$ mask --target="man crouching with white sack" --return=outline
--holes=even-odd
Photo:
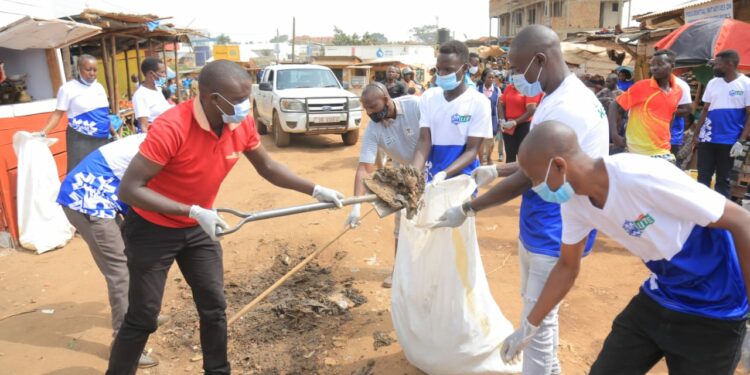
[[[421,170],[427,165],[428,177],[433,181],[425,188],[424,206],[414,218],[401,220],[392,289],[392,319],[398,339],[409,362],[429,374],[450,375],[517,373],[521,367],[509,365],[501,360],[498,346],[513,330],[511,323],[505,318],[491,295],[481,261],[473,218],[457,228],[434,230],[429,227],[445,210],[468,199],[477,188],[469,174],[478,166],[477,153],[483,139],[492,137],[489,101],[478,91],[467,88],[464,77],[468,67],[468,50],[462,42],[453,41],[442,44],[437,61],[438,87],[426,91],[420,103],[420,135],[413,165]]]

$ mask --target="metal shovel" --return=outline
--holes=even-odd
[[[240,222],[231,228],[221,231],[217,227],[217,235],[222,236],[236,232],[245,224],[249,222],[303,213],[321,210],[336,208],[335,203],[317,203],[265,210],[254,212],[243,212],[228,208],[219,208],[215,210],[220,213],[227,213],[242,218]],[[347,198],[342,200],[343,206],[347,206],[362,203],[372,203],[376,212],[380,218],[387,216],[399,210],[392,207],[374,194]]]

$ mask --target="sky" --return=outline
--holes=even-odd
[[[179,27],[187,27],[206,30],[214,37],[224,32],[237,42],[266,42],[276,35],[277,29],[280,34],[292,35],[292,17],[296,17],[296,35],[332,36],[335,25],[347,33],[381,32],[391,41],[408,41],[412,36],[409,30],[413,27],[436,23],[455,32],[455,38],[460,40],[471,39],[490,35],[489,0],[377,0],[373,1],[351,0],[247,0],[241,1],[219,0],[200,1],[194,0],[169,1],[160,0],[0,0],[0,11],[13,5],[29,7],[51,12],[56,16],[75,14],[88,7],[110,11],[141,14],[146,13],[174,17],[163,22],[170,22]],[[646,12],[655,8],[681,3],[686,0],[634,0],[633,15]],[[496,21],[492,22],[492,35],[496,35]]]

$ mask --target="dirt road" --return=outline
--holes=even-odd
[[[390,291],[379,286],[393,264],[392,219],[379,220],[374,214],[365,219],[361,227],[348,233],[321,256],[315,266],[310,268],[229,331],[234,373],[406,374],[422,374],[407,363],[397,342],[387,346],[388,338],[395,338],[390,319]],[[111,335],[105,285],[83,241],[77,237],[66,248],[39,256],[24,252],[11,252],[0,258],[0,318],[26,312],[0,321],[0,372],[4,374],[35,374],[76,375],[101,374],[105,369]],[[600,239],[593,254],[586,259],[577,284],[561,308],[561,359],[566,374],[585,374],[600,348],[612,320],[634,294],[648,273],[639,260],[604,238]],[[326,211],[250,224],[223,241],[229,316],[316,246],[325,244],[343,229],[348,210]],[[518,258],[516,254],[519,200],[482,213],[476,223],[483,260],[493,294],[505,315],[517,325],[520,311]],[[138,374],[200,374],[201,363],[193,360],[199,352],[191,295],[176,266],[172,268],[168,281],[162,311],[175,317],[152,336],[148,344],[162,364]],[[274,157],[304,176],[350,195],[359,147],[343,147],[338,136],[295,138],[291,147],[277,150],[267,136],[262,140]],[[312,202],[310,196],[279,190],[260,178],[244,158],[224,182],[216,205],[250,211]],[[317,289],[332,295],[346,294],[347,310],[337,310],[329,303],[319,303]],[[353,308],[353,302],[361,294],[367,301]],[[652,374],[666,374],[663,363]],[[54,309],[54,313],[42,313],[39,309]]]

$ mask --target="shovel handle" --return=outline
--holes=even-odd
[[[337,207],[334,203],[326,202],[319,202],[310,204],[287,207],[254,212],[245,212],[239,211],[229,208],[219,208],[215,210],[220,213],[227,213],[242,218],[240,222],[234,226],[225,230],[221,230],[221,228],[217,228],[217,236],[222,236],[236,232],[245,224],[252,221],[256,221],[285,216],[333,208]],[[346,198],[341,201],[343,206],[347,206],[356,204],[372,202],[378,200],[377,196],[372,194],[362,196]]]

